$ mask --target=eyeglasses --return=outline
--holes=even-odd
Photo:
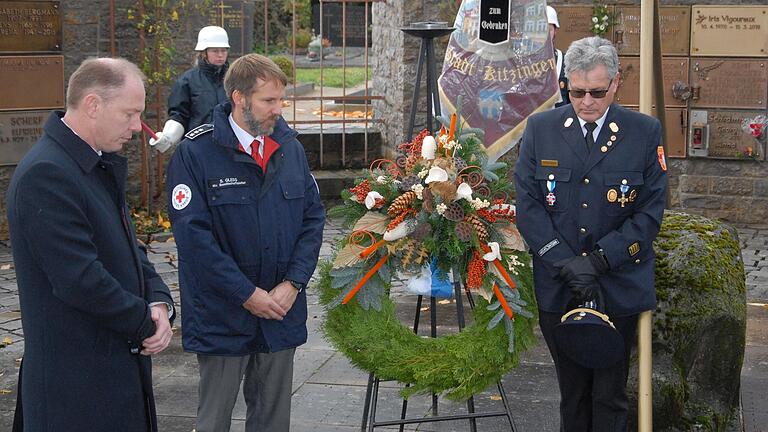
[[[569,95],[574,98],[580,99],[586,96],[587,93],[593,97],[591,98],[599,99],[604,98],[609,90],[612,84],[612,80],[611,78],[608,88],[604,89],[596,90],[579,90],[569,89]]]

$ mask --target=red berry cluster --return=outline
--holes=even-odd
[[[371,189],[367,179],[363,181],[356,186],[349,189],[356,197],[358,202],[364,202],[364,201]]]

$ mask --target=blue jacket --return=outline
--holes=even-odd
[[[571,105],[530,116],[521,142],[520,155],[515,167],[517,224],[533,255],[535,289],[540,310],[555,313],[563,313],[571,296],[566,284],[556,278],[558,272],[553,263],[602,247],[611,269],[599,278],[604,290],[606,311],[612,316],[626,316],[655,308],[654,259],[652,244],[659,230],[665,205],[667,178],[658,161],[657,147],[661,145],[660,125],[657,120],[614,104],[610,108],[594,148],[588,155],[578,119]],[[553,193],[556,199],[551,206],[547,201],[548,181],[555,181]]]
[[[43,135],[16,168],[7,195],[7,210],[17,278],[25,342],[22,376],[22,400],[25,431],[136,431],[157,430],[152,389],[150,357],[130,353],[130,348],[156,332],[148,304],[152,302],[173,303],[168,288],[149,263],[144,250],[140,249],[125,205],[126,158],[105,152],[101,157],[61,121],[62,112],[53,112],[46,122]]]
[[[228,122],[231,106],[227,103],[215,107],[213,125],[203,125],[187,134],[170,161],[167,173],[167,185],[170,202],[169,211],[179,256],[179,275],[182,297],[183,346],[187,351],[215,355],[245,355],[257,352],[273,352],[298,346],[306,342],[306,294],[301,292],[283,321],[257,318],[242,306],[257,286],[268,291],[285,278],[307,284],[315,269],[321,245],[325,215],[316,184],[310,172],[303,147],[296,138],[297,134],[280,118],[271,137],[281,146],[269,159],[266,176],[249,155],[239,150],[237,139]]]

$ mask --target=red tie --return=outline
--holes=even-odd
[[[266,167],[264,163],[264,161],[258,150],[259,148],[260,142],[257,140],[255,138],[251,144],[251,155],[257,165],[261,167],[263,171],[266,171]]]

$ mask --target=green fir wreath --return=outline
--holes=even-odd
[[[519,355],[536,342],[533,332],[536,316],[530,260],[515,225],[514,207],[508,203],[510,185],[506,164],[488,161],[479,137],[483,131],[457,128],[455,114],[449,122],[441,118],[444,126],[436,138],[423,131],[414,140],[398,147],[403,152],[395,161],[377,160],[353,188],[342,192],[343,204],[330,210],[329,217],[340,220],[353,232],[339,242],[338,251],[332,260],[322,264],[318,286],[327,314],[323,329],[327,338],[358,367],[384,380],[394,380],[411,385],[400,392],[405,397],[419,393],[445,394],[451,400],[463,400],[487,388],[519,363]],[[472,322],[460,333],[434,338],[421,338],[397,319],[394,304],[389,295],[394,273],[405,274],[406,281],[429,273],[430,266],[449,271],[476,295]]]

